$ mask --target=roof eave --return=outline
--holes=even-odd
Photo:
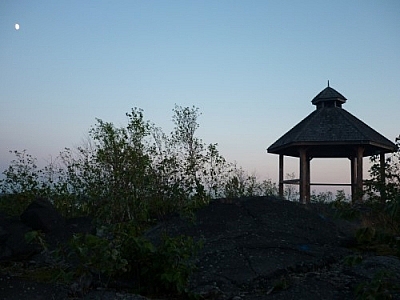
[[[365,156],[369,156],[374,155],[380,153],[390,153],[394,152],[398,150],[397,146],[394,144],[391,145],[373,142],[373,141],[366,140],[364,141],[329,141],[325,142],[317,141],[319,142],[311,141],[306,141],[289,143],[284,145],[278,146],[272,146],[267,149],[267,152],[273,154],[281,154],[289,156],[298,157],[298,149],[304,147],[314,147],[318,148],[329,147],[356,147],[361,146],[368,147],[368,151],[367,151]],[[321,157],[327,157],[322,155]]]

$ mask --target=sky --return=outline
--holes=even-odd
[[[9,150],[26,150],[44,164],[66,147],[78,147],[98,118],[123,127],[127,121],[125,114],[135,107],[143,108],[145,117],[168,133],[173,130],[172,111],[175,105],[198,107],[200,111],[198,135],[206,144],[217,143],[220,153],[229,161],[234,162],[259,178],[278,180],[278,156],[265,153],[269,146],[314,110],[311,100],[330,82],[330,86],[347,98],[344,108],[392,141],[400,134],[400,0],[357,0],[227,1],[147,1],[82,1],[0,0],[0,171],[4,170],[13,158]],[[311,162],[311,182],[348,182],[350,178],[350,162],[345,159],[316,159]],[[298,173],[298,159],[288,157],[285,161],[285,173]]]

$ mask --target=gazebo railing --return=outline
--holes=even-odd
[[[356,184],[346,183],[310,183],[310,186],[314,185],[317,186],[353,186],[351,185],[356,186]],[[299,185],[300,183],[300,179],[292,179],[288,180],[285,180],[280,183],[286,184],[290,184]]]

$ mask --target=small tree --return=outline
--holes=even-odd
[[[366,181],[365,185],[367,194],[369,199],[374,201],[384,199],[388,202],[392,202],[399,196],[400,192],[400,135],[395,139],[396,145],[398,150],[390,155],[385,162],[385,181],[382,180],[381,175],[381,170],[380,159],[378,155],[370,157],[370,160],[372,164],[369,171],[370,175],[370,179]]]
[[[12,160],[9,166],[3,173],[6,178],[1,180],[1,192],[5,194],[21,194],[29,195],[33,194],[40,189],[40,173],[37,166],[37,159],[33,157],[24,150],[22,152],[16,151],[8,151],[15,154],[16,158]]]
[[[182,167],[179,171],[182,179],[182,182],[188,194],[202,198],[205,194],[204,186],[201,179],[203,167],[205,162],[204,147],[203,143],[195,134],[199,126],[197,120],[200,115],[198,107],[182,107],[175,105],[174,111],[173,121],[175,125],[174,131],[172,133],[172,141],[177,151],[176,153]]]
[[[205,181],[206,188],[211,198],[219,198],[224,196],[224,184],[227,180],[229,175],[227,171],[228,171],[229,165],[226,161],[224,157],[220,154],[217,148],[217,144],[211,144],[207,146],[206,160],[206,164],[203,173]]]
[[[10,153],[15,155],[8,168],[2,172],[5,178],[0,180],[0,191],[2,203],[0,204],[4,210],[12,214],[20,214],[25,207],[30,203],[32,199],[39,196],[46,197],[50,197],[54,196],[54,189],[57,184],[57,178],[59,175],[59,171],[57,165],[54,161],[50,161],[48,165],[43,168],[39,168],[37,165],[37,159],[35,158],[25,150],[21,151],[14,150],[16,151],[9,151]]]
[[[205,145],[197,136],[199,109],[195,107],[183,107],[175,105],[173,112],[174,131],[168,136],[159,128],[145,120],[142,109],[134,108],[126,114],[128,121],[126,126],[117,127],[112,123],[97,119],[95,124],[89,131],[87,140],[80,146],[75,149],[65,148],[56,159],[41,169],[37,167],[36,159],[25,152],[13,152],[16,156],[7,170],[3,172],[6,178],[0,181],[0,192],[27,200],[27,203],[37,196],[49,197],[64,216],[91,215],[100,221],[108,223],[129,221],[135,223],[138,227],[171,212],[185,212],[208,202],[209,198],[226,197],[256,196],[276,194],[276,185],[269,180],[259,182],[255,175],[249,175],[234,164],[228,163],[219,152],[216,144]]]

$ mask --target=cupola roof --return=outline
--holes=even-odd
[[[313,98],[312,103],[313,104],[317,106],[317,109],[321,107],[330,106],[334,106],[341,107],[342,104],[346,102],[347,99],[344,96],[328,85],[325,89],[321,91],[318,95]]]

